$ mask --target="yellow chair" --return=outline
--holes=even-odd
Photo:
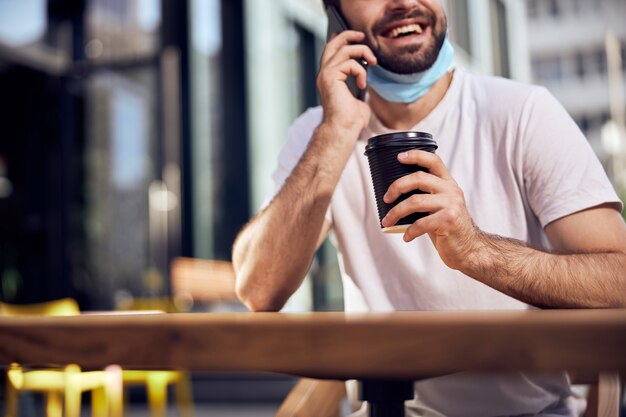
[[[79,307],[75,300],[71,298],[65,298],[47,302],[32,304],[23,304],[25,305],[0,303],[0,315],[8,315],[12,316],[29,315],[62,316],[69,316],[79,314]]]
[[[122,370],[122,379],[125,387],[141,385],[146,387],[151,417],[165,417],[167,413],[167,386],[172,385],[174,389],[178,409],[180,417],[191,417],[193,413],[193,401],[191,379],[188,372],[180,370]],[[145,298],[133,298],[129,297],[120,301],[116,306],[117,310],[133,311],[144,310],[152,310],[168,313],[184,312],[185,308],[173,299],[165,297]]]
[[[185,417],[191,417],[193,414],[193,404],[191,382],[189,372],[174,370],[122,370],[122,377],[124,386],[135,385],[141,385],[146,387],[151,417],[165,417],[167,414],[167,387],[172,384],[175,391],[175,395],[180,416]]]
[[[114,397],[115,401],[111,406],[111,416],[123,416],[122,386],[141,385],[146,387],[151,417],[165,417],[167,413],[167,386],[174,385],[179,412],[182,417],[191,417],[193,413],[193,404],[190,378],[188,372],[176,370],[120,370],[121,379],[119,393],[108,395]],[[13,315],[76,315],[81,313],[77,302],[71,298],[67,298],[44,303],[27,305],[0,304],[0,314]],[[80,381],[84,381],[80,387],[86,387],[82,391],[90,390],[88,382],[92,383],[99,377],[93,372],[82,372]],[[50,396],[50,410],[56,410],[58,388],[62,382],[56,382],[51,394],[46,397],[46,405]],[[75,380],[76,369],[81,370],[74,364],[71,368],[64,370],[47,370],[51,372],[56,372],[60,375],[67,375],[68,370]],[[98,392],[94,392],[92,402],[94,409],[100,409],[104,406],[100,402],[102,395]],[[164,304],[152,302],[149,309],[163,310]],[[125,306],[129,309],[146,309],[145,303]],[[75,390],[70,394],[66,394],[66,400],[69,395],[72,400],[76,397]],[[47,415],[50,417],[62,416],[54,411]],[[46,373],[46,378],[51,382],[51,373]],[[63,377],[59,376],[56,381],[62,381]],[[94,416],[99,417],[104,414],[94,414]],[[16,405],[17,400],[10,403]],[[14,416],[7,413],[7,417]],[[42,371],[28,371],[32,372],[44,372]],[[66,412],[66,416],[72,416]],[[170,311],[169,306],[166,311]],[[106,377],[103,373],[102,378]]]
[[[152,311],[166,313],[181,313],[189,311],[188,305],[183,300],[179,300],[169,297],[128,297],[120,300],[115,304],[115,309],[119,311]]]
[[[91,392],[92,398],[92,416],[97,417],[121,417],[122,408],[121,395],[121,373],[118,367],[109,367],[103,371],[82,371],[78,365],[68,365],[61,369],[46,369],[24,370],[20,365],[13,363],[7,372],[6,382],[5,417],[18,417],[19,393],[25,391],[42,393],[45,397],[45,408],[47,417],[62,417],[64,408],[66,417],[80,417],[81,398],[82,392]],[[25,305],[16,305],[0,303],[0,314],[7,315],[52,315],[59,316],[76,314],[78,306],[74,300],[69,298],[44,303]]]

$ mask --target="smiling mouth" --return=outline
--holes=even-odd
[[[393,28],[389,30],[382,34],[385,38],[395,39],[412,35],[418,35],[423,33],[424,29],[422,25],[417,23],[409,24]]]

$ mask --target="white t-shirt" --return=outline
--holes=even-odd
[[[542,227],[556,219],[604,203],[612,203],[621,211],[622,206],[603,169],[582,133],[563,108],[544,88],[526,85],[499,78],[479,76],[457,69],[447,93],[437,107],[411,130],[430,132],[439,145],[437,153],[464,192],[468,210],[475,224],[483,231],[528,242],[534,245],[549,247]],[[514,310],[534,308],[445,266],[427,235],[405,244],[401,235],[388,235],[381,232],[367,159],[364,155],[367,139],[390,131],[373,115],[367,129],[362,132],[334,193],[326,216],[339,249],[346,311],[443,310]],[[438,415],[424,410],[430,407],[447,416],[504,416],[526,414],[553,415],[547,410],[562,407],[562,400],[569,395],[569,384],[565,374],[548,376],[513,374],[494,376],[460,374],[416,383],[417,401],[413,415]],[[322,118],[322,107],[307,110],[289,129],[287,141],[279,156],[278,167],[273,176],[278,192],[306,149],[312,135]],[[557,415],[567,415],[564,407]]]

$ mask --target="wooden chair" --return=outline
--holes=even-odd
[[[587,408],[584,417],[619,417],[621,404],[622,392],[622,384],[624,380],[618,373],[603,372],[598,375],[569,374],[573,384],[580,384],[589,385],[589,391],[587,397]]]
[[[235,291],[235,273],[231,263],[227,261],[179,257],[172,260],[171,271],[171,280],[172,294],[175,300],[182,304],[205,304],[212,307],[218,304],[227,304],[234,307],[241,307]]]
[[[303,377],[290,392],[274,417],[339,417],[341,402],[346,395],[345,383],[341,381],[307,379]],[[584,417],[619,417],[620,413],[621,392],[620,377],[614,373],[602,373],[595,377],[575,375],[572,383],[590,385],[589,393],[587,398],[588,404]]]
[[[340,406],[341,402],[346,395],[345,382],[341,381],[308,379],[303,377],[290,392],[275,415],[275,417],[340,417]]]
[[[53,369],[41,369],[25,370],[19,364],[13,363],[7,372],[6,381],[5,417],[17,417],[20,392],[36,392],[45,395],[45,408],[47,417],[61,417],[64,409],[66,417],[79,417],[81,408],[81,396],[83,392],[92,392],[92,416],[97,417],[121,417],[122,408],[121,403],[121,373],[118,367],[109,367],[103,371],[82,371],[78,365],[68,365],[63,368]],[[19,305],[0,303],[0,315],[50,315],[59,316],[76,314],[78,307],[77,303],[72,299],[67,298],[50,302],[26,305]]]

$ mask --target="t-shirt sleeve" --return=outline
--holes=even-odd
[[[573,120],[561,105],[545,88],[536,87],[526,101],[520,124],[520,131],[523,144],[523,156],[524,186],[530,206],[544,227],[551,222],[565,216],[602,204],[608,203],[621,212],[623,205],[610,182],[602,166],[585,137]]]
[[[318,107],[309,109],[300,116],[288,129],[286,141],[278,156],[277,166],[272,175],[274,186],[272,191],[264,200],[261,210],[268,206],[281,189],[306,150],[315,130],[321,121],[322,113],[321,107]],[[333,224],[330,205],[325,214],[325,219],[329,224]]]

